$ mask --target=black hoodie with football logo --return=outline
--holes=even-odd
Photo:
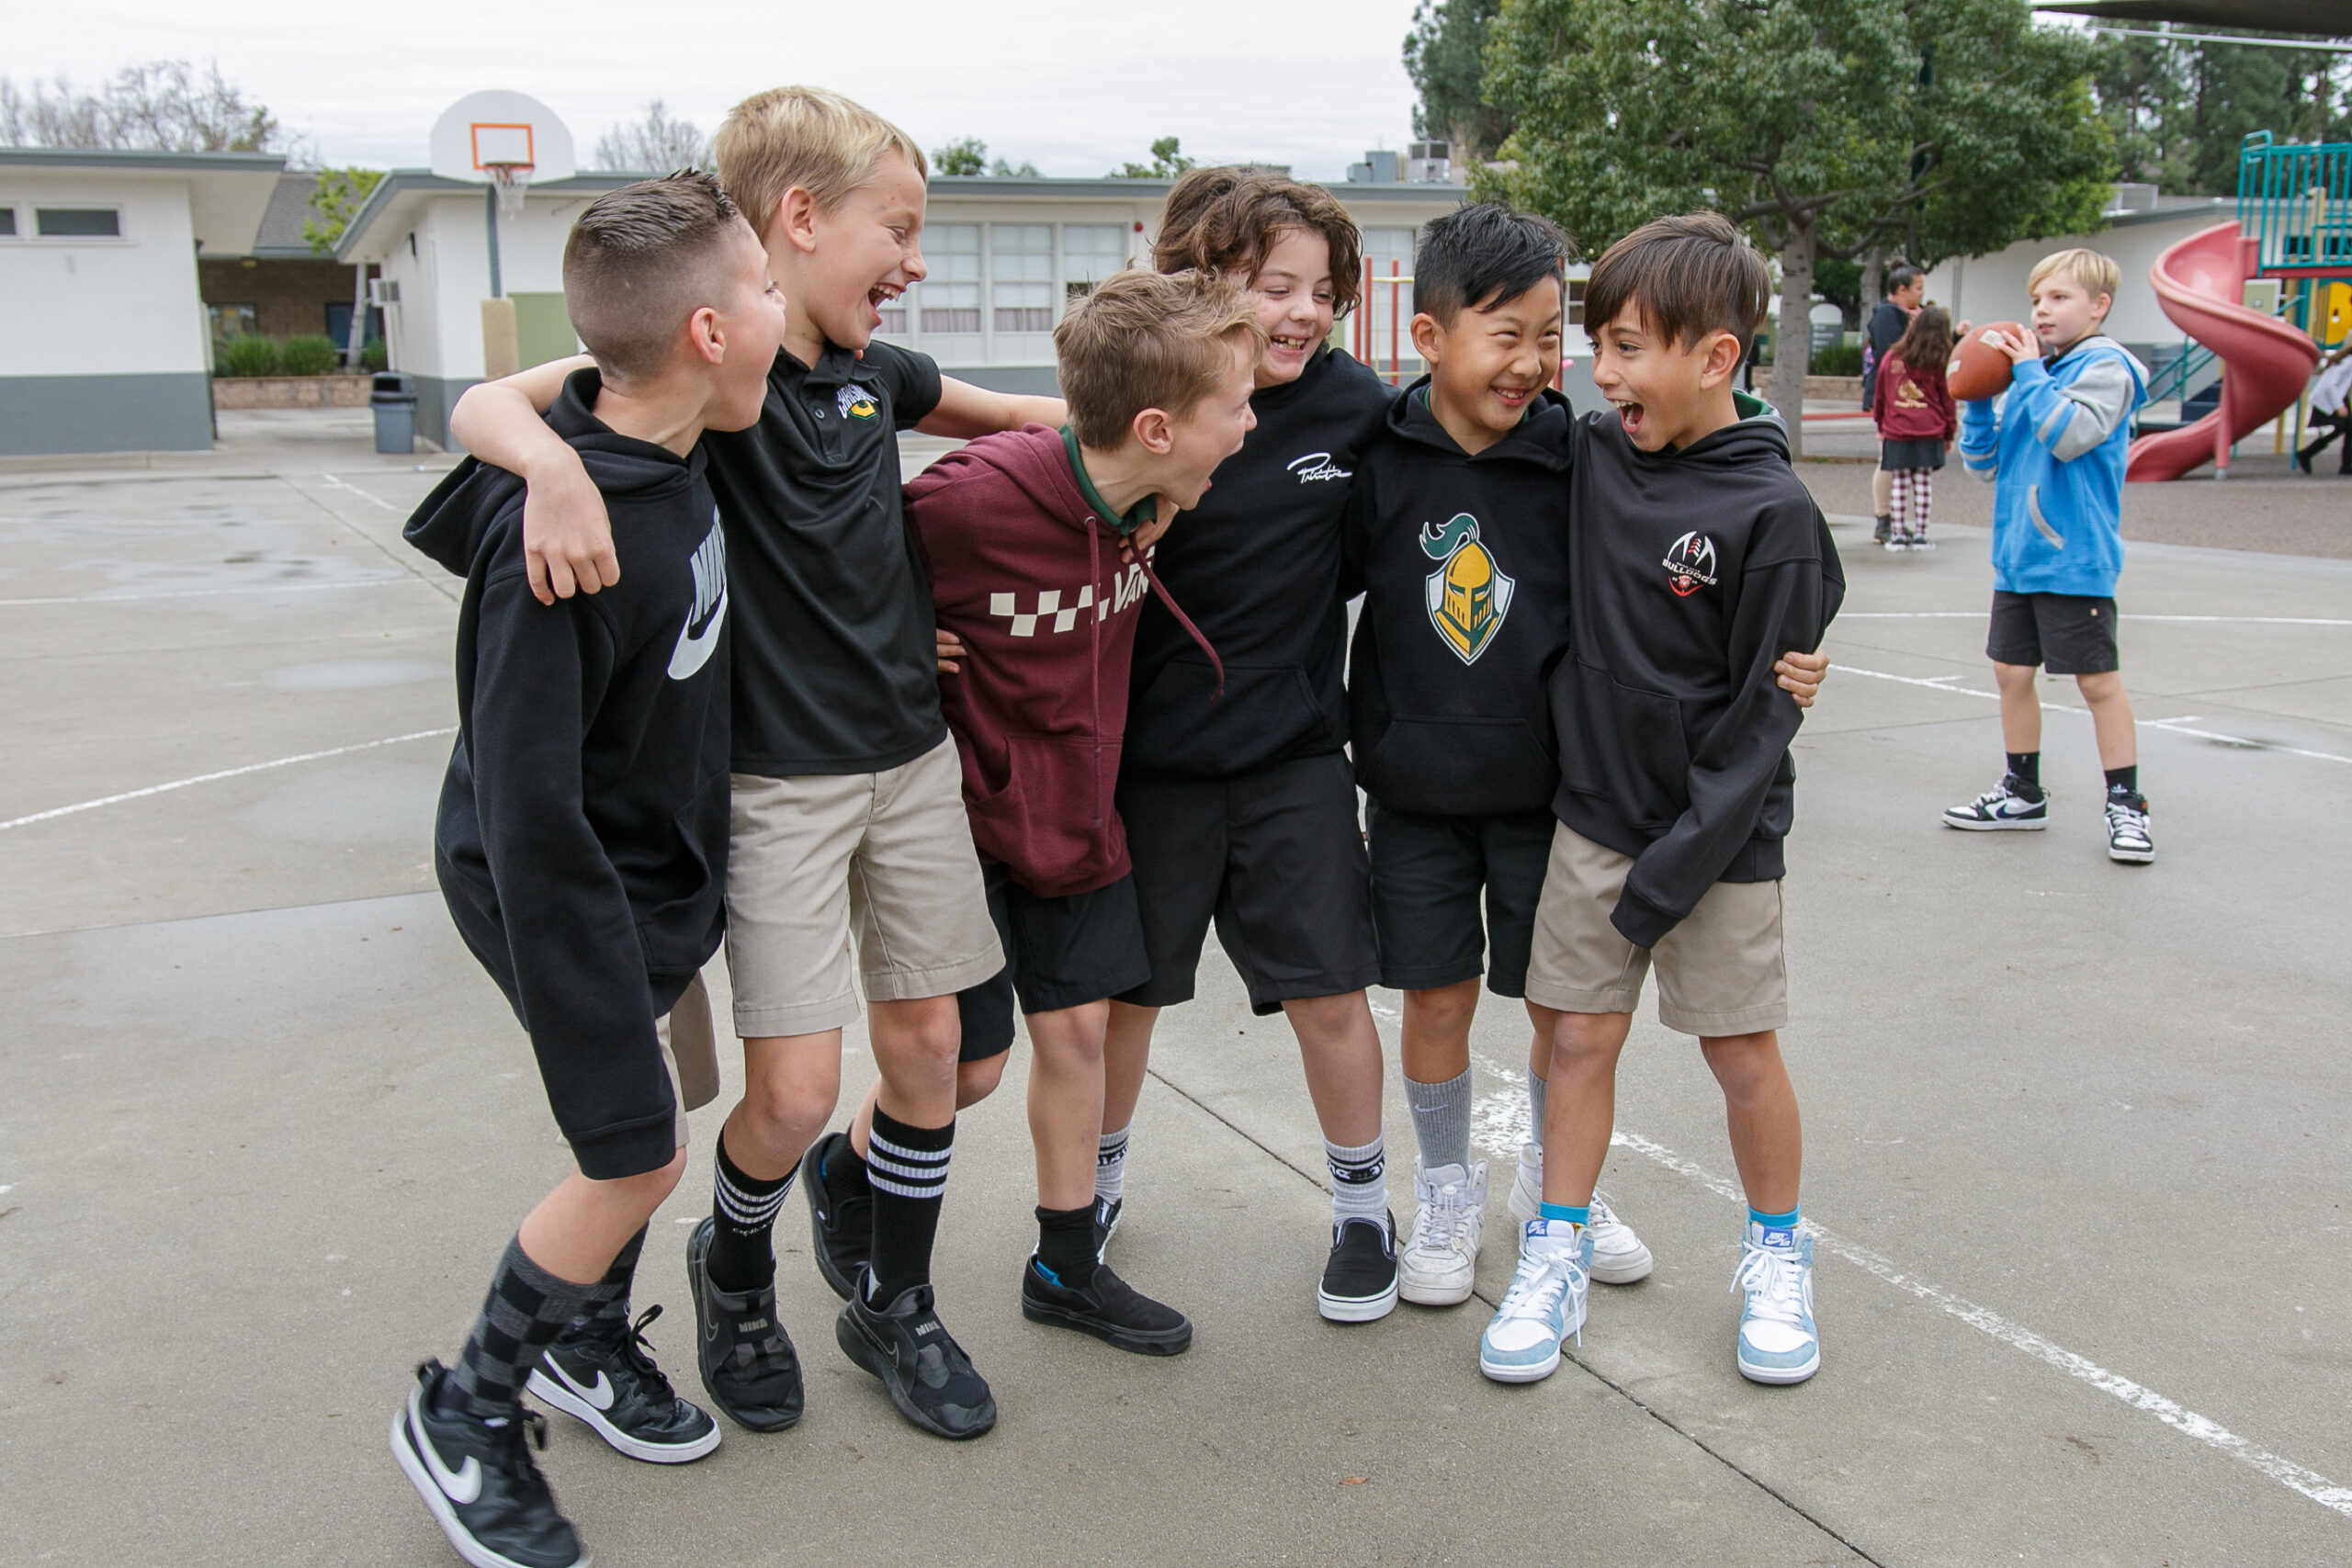
[[[1361,455],[1346,530],[1348,562],[1365,586],[1349,666],[1351,731],[1357,783],[1385,807],[1415,813],[1475,816],[1545,810],[1559,784],[1547,682],[1567,645],[1568,513],[1572,411],[1566,399],[1547,388],[1512,432],[1475,456],[1465,452],[1436,420],[1424,377],[1392,406],[1384,436]]]
[[[1634,446],[1613,413],[1577,421],[1571,491],[1569,653],[1554,673],[1550,693],[1563,773],[1554,814],[1577,834],[1636,859],[1611,921],[1631,942],[1649,948],[1687,916],[1714,882],[1769,882],[1783,875],[1782,841],[1792,822],[1794,767],[1788,750],[1803,716],[1792,696],[1779,688],[1773,666],[1786,650],[1816,649],[1843,596],[1842,570],[1824,517],[1790,465],[1784,429],[1767,404],[1736,393],[1741,418],[1678,451],[1645,452]]]
[[[412,515],[403,536],[465,581],[456,644],[459,733],[445,778],[435,830],[436,871],[456,926],[529,1032],[558,1121],[587,1176],[630,1175],[665,1165],[674,1146],[673,1094],[656,1043],[655,1020],[667,1013],[721,940],[729,827],[729,663],[724,543],[699,445],[687,457],[611,431],[592,413],[601,383],[593,368],[574,373],[546,416],[599,488],[628,570],[616,585],[543,606],[530,593],[522,544],[522,480],[469,458]]]

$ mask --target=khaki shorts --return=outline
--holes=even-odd
[[[1653,951],[1636,947],[1617,931],[1610,919],[1634,861],[1560,825],[1555,829],[1535,927],[1526,985],[1526,999],[1557,1010],[1589,1013],[1632,1013],[1638,1004],[1645,974],[1655,960],[1659,984],[1658,1019],[1668,1028],[1709,1038],[1780,1029],[1788,1020],[1781,882],[1716,883]]]
[[[993,977],[1004,966],[966,814],[959,758],[952,738],[913,761],[880,773],[785,778],[733,774],[727,907],[727,945],[737,1034],[746,1038],[802,1035],[840,1028],[858,1018],[858,984],[870,1002],[947,997]]]
[[[657,1021],[657,1037],[676,1104],[675,1145],[683,1148],[688,1143],[687,1112],[710,1103],[718,1096],[719,1082],[714,1028],[707,992],[698,974],[691,980],[670,1012]]]

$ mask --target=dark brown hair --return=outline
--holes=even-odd
[[[1329,245],[1335,314],[1343,314],[1355,304],[1362,287],[1361,234],[1342,206],[1328,190],[1262,171],[1223,167],[1193,170],[1177,180],[1165,204],[1154,248],[1154,265],[1165,274],[1189,269],[1252,276],[1284,233],[1295,231],[1321,236]]]
[[[1611,246],[1592,267],[1584,296],[1586,330],[1596,334],[1632,304],[1645,325],[1678,345],[1690,344],[1717,331],[1733,333],[1745,355],[1770,305],[1772,284],[1767,262],[1721,214],[1703,210],[1647,222]]]
[[[680,325],[698,308],[732,304],[722,297],[726,242],[731,235],[747,232],[736,207],[711,175],[687,169],[664,177],[633,183],[598,197],[582,211],[567,240],[563,260],[564,303],[573,329],[605,377],[621,380],[650,378],[665,367]]]
[[[1054,333],[1060,383],[1072,428],[1082,445],[1106,451],[1125,445],[1136,414],[1153,407],[1179,416],[1211,393],[1234,368],[1229,344],[1246,339],[1253,363],[1263,344],[1265,333],[1242,289],[1221,275],[1192,270],[1168,274],[1129,268],[1110,276],[1070,308]]]
[[[1938,306],[1924,306],[1915,313],[1896,344],[1888,352],[1890,357],[1901,359],[1906,367],[1941,376],[1953,352],[1954,335],[1949,312]]]

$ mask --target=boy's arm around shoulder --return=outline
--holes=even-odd
[[[1727,649],[1728,663],[1741,682],[1731,705],[1693,748],[1688,775],[1689,805],[1672,828],[1635,860],[1611,919],[1617,930],[1636,945],[1651,947],[1691,911],[1750,839],[1803,717],[1799,702],[1780,685],[1773,667],[1785,649],[1811,649],[1819,644],[1843,596],[1843,578],[1826,525],[1808,496],[1780,502],[1769,530],[1760,526],[1749,550],[1762,561],[1744,567]]]
[[[450,413],[450,434],[474,457],[523,477],[527,488],[523,521],[523,544],[531,593],[545,605],[580,591],[591,594],[618,581],[619,571],[609,520],[602,498],[572,448],[549,428],[541,415],[554,403],[570,374],[594,366],[592,357],[579,355],[468,389]]]
[[[969,439],[991,433],[1017,430],[1031,423],[1057,428],[1067,421],[1067,404],[1060,399],[991,391],[950,377],[942,376],[938,403],[915,422],[913,428],[924,434]]]

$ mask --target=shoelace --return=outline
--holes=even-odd
[[[1534,1318],[1550,1316],[1572,1283],[1572,1275],[1582,1269],[1577,1258],[1547,1258],[1522,1253],[1511,1284],[1498,1310],[1498,1318]]]
[[[2120,836],[2128,831],[2132,837],[2144,840],[2146,836],[2147,812],[2123,802],[2110,798],[2105,807],[2111,837]]]
[[[653,1358],[651,1347],[645,1335],[645,1328],[662,1314],[662,1307],[654,1303],[641,1313],[629,1327],[619,1348],[623,1360],[644,1383],[650,1397],[658,1404],[675,1398],[673,1386]]]
[[[522,1501],[552,1495],[531,1453],[532,1447],[544,1451],[548,1445],[548,1420],[539,1411],[522,1406],[504,1424],[489,1428],[492,1432],[495,1462],[514,1476]]]
[[[1730,1284],[1731,1292],[1747,1292],[1749,1310],[1755,1316],[1800,1325],[1804,1317],[1803,1270],[1794,1256],[1753,1245],[1747,1247]]]
[[[1449,1247],[1460,1247],[1470,1221],[1467,1193],[1462,1184],[1449,1183],[1444,1186],[1429,1190],[1426,1203],[1430,1223],[1427,1227],[1417,1227],[1415,1244],[1417,1247],[1441,1243]]]

